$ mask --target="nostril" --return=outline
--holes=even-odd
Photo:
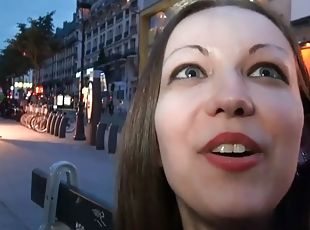
[[[219,108],[216,110],[216,114],[218,114],[223,112],[225,111],[221,108]]]
[[[244,114],[244,110],[241,108],[239,108],[235,110],[235,115],[238,116],[243,116]]]

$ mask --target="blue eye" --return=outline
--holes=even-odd
[[[262,63],[256,65],[251,68],[248,74],[249,77],[254,78],[270,78],[280,80],[287,82],[287,78],[286,77],[278,66],[275,65],[270,63]]]
[[[181,79],[198,78],[205,78],[206,76],[206,75],[203,70],[202,71],[200,67],[193,65],[185,65],[187,66],[182,66],[175,71],[177,73],[173,75],[175,79]]]

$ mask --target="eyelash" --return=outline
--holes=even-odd
[[[248,76],[256,70],[263,67],[269,68],[273,68],[281,77],[281,81],[282,80],[287,84],[289,84],[288,78],[287,77],[281,69],[280,67],[275,64],[268,62],[259,62],[251,67],[247,72],[247,76]],[[191,68],[197,68],[201,71],[203,75],[208,76],[204,68],[197,64],[182,64],[174,69],[169,79],[169,85],[172,81],[177,80],[185,80],[183,79],[178,79],[176,76],[182,71],[187,68],[193,67]]]
[[[287,77],[285,73],[284,75],[284,73],[280,67],[273,63],[267,62],[260,62],[256,64],[251,67],[247,72],[247,76],[248,76],[252,73],[259,68],[263,67],[270,68],[274,69],[281,77],[281,81],[282,80],[287,84],[289,84],[288,78]]]
[[[200,65],[196,64],[183,64],[179,66],[174,69],[169,79],[169,85],[172,81],[177,80],[181,80],[183,79],[179,79],[175,77],[183,70],[187,68],[191,68],[190,67],[194,68],[198,68],[203,74],[203,75],[207,76],[207,74],[204,68],[203,69]]]

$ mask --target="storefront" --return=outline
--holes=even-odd
[[[309,75],[310,73],[310,41],[306,42],[302,44],[301,45],[301,51],[305,65],[306,65]]]
[[[163,1],[157,1],[147,8],[143,10],[140,15],[140,23],[139,46],[139,67],[140,73],[144,66],[151,46],[156,38],[157,35],[162,31],[168,20],[170,16],[169,11],[170,7],[174,5],[174,4],[179,1],[175,0],[167,0]]]

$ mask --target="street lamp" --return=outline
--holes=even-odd
[[[84,111],[83,94],[82,89],[83,91],[84,83],[84,66],[85,38],[85,28],[87,20],[90,14],[90,10],[91,6],[90,4],[82,1],[77,1],[77,7],[79,18],[81,22],[81,31],[82,35],[81,48],[81,72],[79,84],[79,99],[78,110],[76,114],[76,128],[74,138],[74,140],[84,140],[86,139],[84,131]]]

